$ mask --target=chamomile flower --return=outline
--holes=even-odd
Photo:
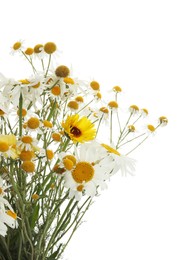
[[[124,174],[124,176],[128,173],[132,175],[134,175],[135,167],[135,160],[127,156],[122,154],[117,150],[113,147],[103,143],[103,144],[100,145],[105,149],[107,154],[109,157],[110,161],[111,159],[112,169],[111,173],[112,175],[116,173],[120,170],[123,176]]]
[[[19,156],[18,155],[15,148],[16,142],[16,138],[15,136],[11,134],[12,135],[0,135],[0,155],[6,158],[9,157],[13,158],[11,159],[15,159]]]
[[[15,42],[11,48],[11,50],[10,54],[15,55],[13,54],[20,53],[24,50],[23,42],[24,41],[20,40],[16,42]]]
[[[109,168],[109,165],[104,163],[104,162],[99,160],[101,155],[95,151],[93,154],[93,148],[92,144],[88,145],[83,144],[77,152],[76,150],[76,163],[72,169],[67,171],[64,176],[65,182],[65,186],[70,189],[70,197],[76,196],[75,197],[76,200],[80,200],[83,194],[85,194],[90,197],[96,196],[98,187],[102,189],[106,188],[106,184],[105,182],[106,178],[106,174]]]
[[[0,236],[1,234],[4,238],[7,234],[8,229],[7,226],[9,226],[11,228],[18,228],[17,215],[14,211],[10,210],[10,209],[5,211],[1,209],[1,205],[0,208]]]
[[[17,141],[17,149],[20,150],[32,151],[36,151],[39,150],[38,145],[37,147],[38,141],[38,140],[29,135],[25,135],[21,137],[19,141]]]
[[[149,124],[148,124],[143,127],[145,131],[148,135],[155,135],[156,129],[153,125]]]
[[[26,130],[30,132],[37,132],[41,134],[42,132],[40,128],[41,128],[42,124],[42,122],[40,120],[37,116],[32,116],[34,117],[31,117],[27,120],[26,125]]]

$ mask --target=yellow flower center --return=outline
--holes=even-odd
[[[3,194],[3,190],[0,186],[0,195]]]
[[[32,195],[32,199],[37,200],[39,199],[39,195],[35,193]]]
[[[31,117],[27,122],[27,126],[31,129],[35,129],[39,127],[40,126],[40,122],[38,118],[34,117]]]
[[[4,116],[5,112],[4,111],[0,109],[0,116]]]
[[[102,112],[108,114],[109,112],[109,110],[105,107],[101,107],[100,110]]]
[[[14,50],[18,50],[21,46],[21,42],[16,42],[15,44],[14,42],[13,48]]]
[[[67,155],[63,158],[66,159],[68,159],[72,161],[74,166],[76,163],[76,158],[72,155]]]
[[[116,154],[116,155],[120,156],[121,154],[115,149],[106,144],[102,143],[101,146],[102,146],[110,153]]]
[[[130,132],[135,132],[135,126],[133,125],[129,125],[128,128]]]
[[[148,114],[148,110],[145,108],[143,108],[142,110],[147,116]]]
[[[97,99],[101,99],[102,98],[102,94],[99,92],[97,92],[95,96],[96,96]]]
[[[53,125],[50,121],[46,120],[43,120],[43,125],[48,128],[52,128],[53,126]]]
[[[9,149],[9,145],[5,142],[0,142],[0,152],[7,152]]]
[[[82,96],[78,96],[74,99],[78,102],[83,103],[84,101],[84,100]]]
[[[63,81],[67,84],[69,84],[73,85],[75,83],[73,79],[69,77],[65,77]]]
[[[78,162],[76,166],[72,173],[72,176],[74,180],[78,183],[86,182],[91,181],[94,175],[94,169],[92,165],[90,163],[86,162]]]
[[[121,87],[117,86],[115,86],[114,88],[113,86],[113,91],[119,93],[117,92],[122,92],[122,91]]]
[[[40,82],[38,82],[38,83],[32,86],[32,88],[35,88],[36,89],[40,87]]]
[[[110,101],[108,104],[109,107],[112,108],[118,108],[118,103],[115,101]]]
[[[61,94],[61,90],[59,86],[55,86],[51,89],[51,93],[56,96],[59,96]]]
[[[51,150],[47,149],[46,151],[46,155],[49,160],[52,160],[54,156],[54,152]]]
[[[33,48],[28,48],[25,50],[25,54],[30,56],[31,55],[33,54],[34,50]]]
[[[34,49],[34,53],[38,54],[39,53],[43,50],[43,45],[42,44],[38,44],[34,47],[33,51]]]
[[[159,118],[160,124],[165,124],[165,126],[168,122],[168,121],[167,117],[163,116],[162,116],[160,117]]]
[[[20,154],[19,156],[20,160],[25,161],[29,161],[33,158],[34,154],[33,152],[29,151],[27,151],[23,150]]]
[[[51,42],[47,42],[44,46],[44,50],[47,54],[51,54],[55,52],[57,48],[55,43]]]
[[[155,127],[152,125],[147,125],[147,127],[150,132],[154,132],[155,131]]]
[[[84,188],[84,186],[82,185],[78,185],[77,187],[77,191],[82,192]]]
[[[58,66],[55,71],[56,76],[60,77],[64,77],[64,78],[68,76],[70,72],[69,68],[67,66],[61,65],[62,66]]]
[[[33,162],[29,161],[24,161],[21,166],[22,169],[27,172],[34,172],[35,170],[35,164]]]
[[[91,83],[90,81],[90,86],[93,90],[98,91],[96,90],[100,90],[100,86],[98,82],[94,81],[92,81]]]
[[[10,210],[8,210],[6,211],[7,215],[8,215],[14,219],[17,219],[17,214],[14,212]]]
[[[22,142],[24,143],[31,144],[33,140],[31,136],[23,136],[21,139]]]
[[[63,161],[63,163],[66,169],[68,170],[72,170],[72,169],[74,165],[73,161],[67,158],[64,158]]]
[[[51,189],[54,189],[55,188],[55,184],[53,182],[50,186]]]
[[[52,139],[55,141],[60,142],[61,140],[61,135],[58,133],[52,133]]]
[[[68,107],[72,109],[77,110],[79,107],[78,103],[75,101],[71,101],[68,103]]]
[[[130,109],[134,111],[139,111],[139,110],[138,106],[134,105],[132,105],[131,104]]]
[[[27,110],[23,108],[22,109],[22,117],[25,117],[27,114]],[[21,111],[17,110],[17,114],[19,117],[20,112]]]

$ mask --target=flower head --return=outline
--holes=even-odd
[[[96,135],[96,129],[94,128],[94,124],[92,124],[90,120],[86,117],[81,117],[81,119],[77,113],[76,115],[68,116],[65,122],[62,122],[62,127],[63,127],[66,134],[73,142],[78,142],[83,143],[94,139]]]

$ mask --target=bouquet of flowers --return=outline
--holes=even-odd
[[[52,61],[58,50],[55,43],[38,44],[33,48],[25,48],[20,40],[12,46],[12,53],[18,53],[25,58],[32,70],[33,75],[19,80],[6,77],[0,73],[0,260],[51,260],[60,258],[73,235],[81,223],[84,215],[89,208],[95,196],[99,195],[106,188],[109,181],[117,172],[133,174],[135,169],[135,160],[130,158],[130,154],[150,136],[154,134],[160,126],[166,125],[168,121],[165,116],[159,117],[154,125],[146,123],[149,111],[145,108],[139,109],[138,105],[131,104],[126,107],[121,106],[121,96],[124,91],[118,86],[114,86],[108,93],[106,101],[102,97],[100,84],[95,80],[86,81],[75,77],[66,65],[60,65],[53,67]]]

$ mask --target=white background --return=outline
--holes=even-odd
[[[169,125],[132,155],[138,160],[136,172],[136,176],[123,178],[119,174],[112,179],[108,189],[97,199],[85,217],[86,221],[77,232],[68,248],[64,259],[73,260],[104,260],[108,259],[115,260],[164,260],[193,260],[193,213],[192,126],[193,111],[192,107],[193,67],[193,12],[192,1],[166,0],[159,1],[155,0],[115,0],[109,0],[31,1],[16,1],[4,1],[1,5],[0,22],[1,26],[0,43],[0,71],[7,76],[20,77],[26,77],[24,67],[18,67],[17,57],[9,57],[10,46],[19,39],[25,40],[25,45],[33,46],[37,43],[44,43],[48,41],[54,41],[63,52],[63,58],[62,63],[74,67],[74,73],[81,78],[88,79],[93,78],[101,83],[102,89],[107,90],[116,85],[121,86],[127,94],[128,105],[133,104],[148,108],[154,118],[164,115],[168,116]]]

